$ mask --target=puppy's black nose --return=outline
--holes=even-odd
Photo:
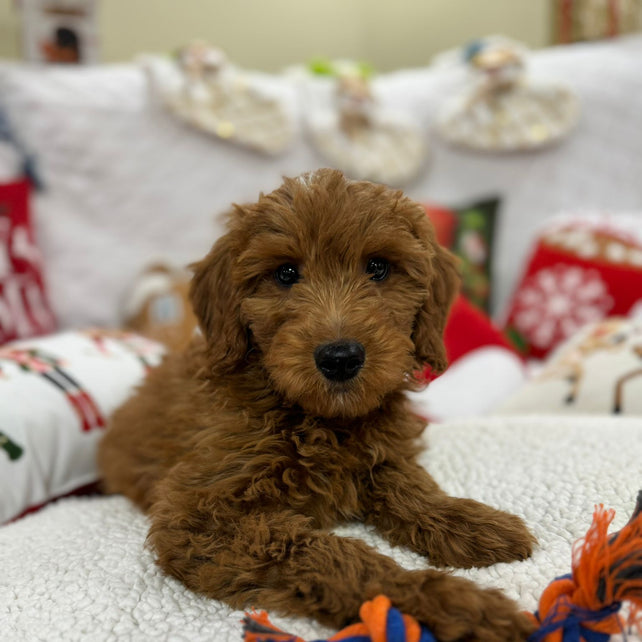
[[[332,381],[346,381],[355,377],[364,364],[365,360],[365,350],[363,346],[356,341],[350,340],[343,340],[320,346],[315,350],[314,356],[317,367],[326,378]]]

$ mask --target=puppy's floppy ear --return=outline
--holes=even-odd
[[[430,365],[433,374],[440,374],[447,368],[448,364],[443,338],[444,329],[448,318],[451,306],[459,290],[460,277],[456,258],[447,250],[440,246],[435,239],[431,224],[429,223],[428,241],[432,247],[433,255],[430,260],[429,275],[429,295],[416,316],[413,337],[415,345],[415,358],[420,369],[426,364]]]
[[[213,360],[213,367],[220,372],[232,372],[244,358],[249,348],[247,331],[240,319],[241,296],[238,287],[233,283],[232,263],[235,252],[231,235],[227,234],[218,240],[204,259],[190,266],[194,273],[190,287],[190,297],[194,311],[208,346],[210,355]]]

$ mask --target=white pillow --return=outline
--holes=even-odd
[[[535,377],[512,395],[495,411],[499,414],[540,414],[544,413],[567,414],[619,414],[642,415],[642,319],[630,319],[611,317],[602,321],[586,325],[568,340],[558,347]]]
[[[114,331],[87,330],[66,333],[3,345],[0,352],[0,524],[15,517],[28,509],[97,481],[98,477],[95,456],[96,447],[104,431],[108,417],[128,396],[145,375],[148,368],[159,363],[163,352],[161,345],[134,334]]]

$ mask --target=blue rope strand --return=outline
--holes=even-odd
[[[598,622],[606,619],[620,610],[621,603],[617,602],[597,611],[591,611],[571,605],[568,615],[562,619],[556,620],[557,612],[552,612],[541,625],[539,629],[529,636],[528,642],[541,642],[548,634],[561,629],[563,633],[562,638],[564,642],[606,642],[611,638],[609,634],[593,631],[583,625],[589,622]]]
[[[406,642],[406,628],[401,613],[396,609],[391,607],[388,611],[386,625],[386,642]]]

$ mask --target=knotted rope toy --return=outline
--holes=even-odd
[[[539,628],[530,638],[531,642],[605,642],[611,635],[633,629],[642,632],[642,490],[638,495],[636,507],[630,520],[620,531],[609,536],[607,532],[616,512],[612,509],[607,510],[601,505],[595,509],[592,524],[585,537],[574,545],[572,573],[556,579],[545,589],[540,599],[538,611],[532,617]],[[628,613],[624,616],[619,611],[625,601],[628,605]]]
[[[326,640],[318,640],[314,642],[436,642],[436,638],[423,626],[410,616],[402,614],[392,606],[390,601],[386,596],[380,595],[371,600],[366,602],[361,606],[359,614],[362,622],[351,625]],[[271,624],[266,613],[263,611],[256,614],[246,615],[244,622],[244,642],[305,642],[302,638],[283,632]]]
[[[632,631],[642,634],[642,491],[639,492],[633,516],[618,533],[608,535],[608,529],[616,512],[601,505],[596,507],[591,525],[585,537],[573,546],[572,573],[556,579],[543,591],[536,613],[530,615],[538,629],[529,637],[529,642],[605,642],[614,634]],[[349,626],[326,640],[315,642],[438,642],[431,632],[410,616],[401,614],[385,596],[381,595],[362,605],[360,615],[362,622]],[[246,614],[244,621],[244,642],[306,642],[301,638],[282,631],[270,622],[266,612]],[[627,610],[621,614],[621,608],[626,602]]]

